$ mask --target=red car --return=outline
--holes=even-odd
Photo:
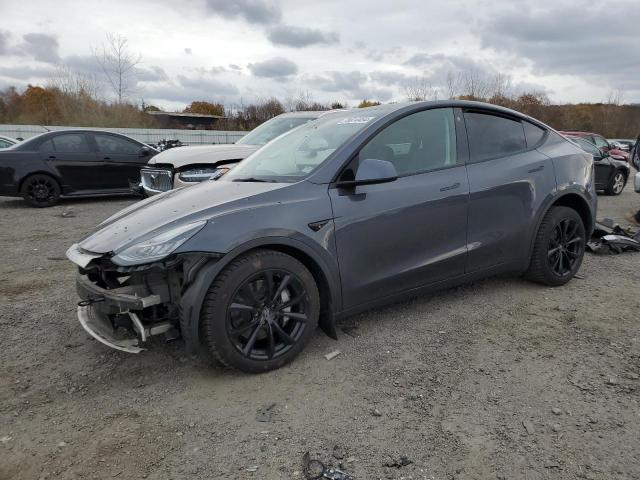
[[[566,136],[575,136],[585,138],[601,150],[609,153],[609,155],[616,159],[623,160],[629,163],[629,153],[620,149],[615,148],[608,142],[606,138],[601,135],[596,133],[575,131],[561,131],[560,133]]]

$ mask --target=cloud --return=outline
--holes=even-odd
[[[294,62],[283,57],[274,57],[274,58],[259,62],[248,64],[248,67],[254,76],[260,77],[279,78],[295,75],[298,71],[298,67]]]
[[[615,88],[628,87],[640,90],[640,77],[637,72],[640,61],[640,49],[638,45],[640,18],[640,10],[620,1],[612,1],[605,3],[593,3],[587,8],[566,4],[556,8],[534,9],[528,7],[516,9],[508,8],[480,23],[479,32],[483,47],[525,58],[531,62],[534,74],[551,75],[572,75],[586,77],[599,84],[612,84]],[[622,22],[608,23],[607,19],[624,18]]]
[[[151,66],[147,68],[142,67],[136,68],[136,75],[138,80],[144,82],[153,82],[164,81],[168,79],[168,77],[165,71],[162,67],[156,66]]]
[[[301,48],[316,44],[334,44],[339,42],[339,34],[335,32],[322,32],[321,30],[304,27],[299,27],[290,25],[280,24],[269,29],[267,33],[267,38],[275,45],[281,45],[296,48]]]
[[[7,53],[8,49],[8,40],[10,35],[9,32],[3,31],[0,30],[0,55]]]
[[[28,79],[32,79],[37,78],[41,79],[48,78],[54,75],[55,71],[53,67],[49,66],[42,66],[44,67],[25,65],[19,65],[17,66],[0,66],[0,76],[6,77],[26,83]]]
[[[206,0],[206,8],[208,13],[228,19],[233,19],[242,18],[250,23],[268,25],[278,23],[282,17],[282,13],[280,7],[276,4],[267,0]]]
[[[386,101],[391,99],[393,95],[392,90],[380,88],[367,82],[369,79],[367,75],[359,71],[339,72],[341,71],[329,71],[319,75],[307,76],[305,79],[306,83],[316,88],[325,92],[338,93],[346,95],[351,99],[374,99],[382,101]]]
[[[37,33],[29,33],[24,35],[23,36],[23,42],[17,47],[17,51],[25,55],[32,56],[35,60],[47,63],[57,63],[60,59],[59,52],[58,54],[59,45],[55,36],[47,34]]]

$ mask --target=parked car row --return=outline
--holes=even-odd
[[[208,180],[218,179],[241,161],[281,134],[328,113],[324,111],[284,113],[264,123],[234,144],[193,146],[186,148],[169,148],[182,145],[165,141],[160,150],[123,135],[109,132],[86,130],[68,130],[44,133],[21,143],[8,137],[0,137],[0,196],[22,196],[31,206],[44,207],[55,205],[61,196],[69,197],[139,193],[150,196],[176,188],[193,185]],[[619,139],[609,141],[599,134],[588,132],[565,131],[559,132],[575,142],[594,157],[597,189],[611,195],[620,195],[630,177],[629,150],[636,141]]]
[[[310,341],[318,325],[335,338],[338,318],[421,293],[502,272],[525,272],[531,280],[554,287],[567,283],[580,268],[586,243],[594,227],[596,203],[592,155],[541,122],[510,110],[477,102],[443,101],[384,105],[370,108],[329,112],[270,141],[217,180],[165,192],[132,205],[101,223],[91,235],[68,249],[67,256],[77,266],[78,320],[87,333],[111,348],[138,354],[152,335],[182,336],[188,349],[246,372],[261,372],[278,368],[295,358]]]

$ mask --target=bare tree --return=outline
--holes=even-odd
[[[423,76],[421,77],[414,77],[410,83],[405,86],[405,92],[409,101],[437,100],[438,96],[438,90],[432,86],[430,82]]]
[[[116,34],[107,34],[106,41],[98,48],[94,48],[94,55],[104,74],[109,85],[113,91],[119,104],[123,102],[131,92],[135,86],[136,80],[136,68],[142,61],[141,55],[130,51],[126,37]]]
[[[454,99],[458,94],[460,80],[460,76],[458,73],[457,75],[451,70],[447,72],[445,82],[446,94],[448,99]]]

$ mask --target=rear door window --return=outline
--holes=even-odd
[[[48,140],[41,143],[38,149],[42,152],[51,152],[55,151],[55,149],[53,143],[51,139]]]
[[[134,142],[111,135],[98,134],[94,134],[94,136],[100,152],[106,154],[111,154],[136,155],[140,153],[141,147]]]
[[[471,162],[477,162],[518,153],[527,149],[524,130],[521,121],[487,113],[473,112],[465,112],[465,121],[468,136]]]
[[[84,134],[64,134],[56,136],[52,140],[56,151],[62,153],[89,153],[90,149],[88,143]]]

